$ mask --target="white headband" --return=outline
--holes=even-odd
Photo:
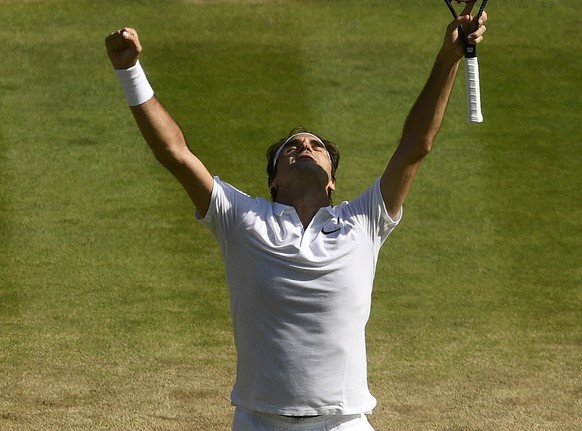
[[[275,153],[272,164],[273,169],[275,169],[277,162],[281,152],[287,143],[299,135],[306,135],[312,138],[321,144],[326,150],[327,155],[331,165],[333,166],[332,158],[324,142],[317,136],[311,133],[307,132],[301,132],[294,134],[287,138],[279,147]]]

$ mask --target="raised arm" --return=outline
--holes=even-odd
[[[129,28],[123,28],[108,35],[105,41],[108,56],[113,66],[116,70],[123,84],[131,111],[142,135],[153,152],[157,160],[172,173],[185,189],[200,215],[204,216],[208,210],[213,183],[213,177],[202,163],[189,149],[182,131],[170,115],[153,94],[139,63],[138,58],[142,50],[136,30]]]
[[[381,187],[383,196],[389,215],[394,218],[398,216],[422,160],[430,151],[436,136],[440,128],[457,73],[460,61],[463,56],[462,42],[459,38],[458,27],[460,25],[467,29],[474,27],[474,18],[469,15],[475,2],[470,1],[460,17],[449,24],[443,44],[436,58],[433,68],[425,85],[407,117],[399,145],[389,162],[381,180]],[[471,33],[467,38],[474,44],[481,42],[486,28],[483,24],[488,20],[485,12],[480,19],[481,25],[475,33]]]

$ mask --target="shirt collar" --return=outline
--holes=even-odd
[[[272,211],[275,216],[282,216],[285,212],[294,211],[295,211],[294,207],[283,204],[277,202],[273,202],[275,203],[272,203]],[[332,206],[330,204],[329,206],[323,207],[317,212],[324,210],[328,212],[330,215],[334,215],[334,211]]]

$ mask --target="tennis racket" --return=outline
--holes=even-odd
[[[459,34],[463,41],[464,45],[466,87],[467,108],[468,112],[468,121],[476,123],[483,123],[483,116],[481,106],[479,66],[477,57],[476,46],[467,42],[465,30],[459,25]],[[482,0],[477,16],[475,18],[475,26],[473,32],[479,28],[479,20],[487,4],[487,0]],[[455,19],[459,16],[452,4],[452,0],[444,0]],[[466,3],[470,0],[454,0],[458,3]]]

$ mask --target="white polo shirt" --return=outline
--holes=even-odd
[[[364,413],[372,410],[377,402],[368,390],[365,339],[365,328],[370,312],[372,287],[379,249],[399,220],[392,220],[385,209],[378,180],[366,191],[352,201],[320,209],[305,230],[294,208],[247,195],[215,177],[210,207],[202,222],[207,225],[219,243],[225,264],[237,354],[237,375],[231,398],[233,404],[252,410],[285,415],[312,415]]]

